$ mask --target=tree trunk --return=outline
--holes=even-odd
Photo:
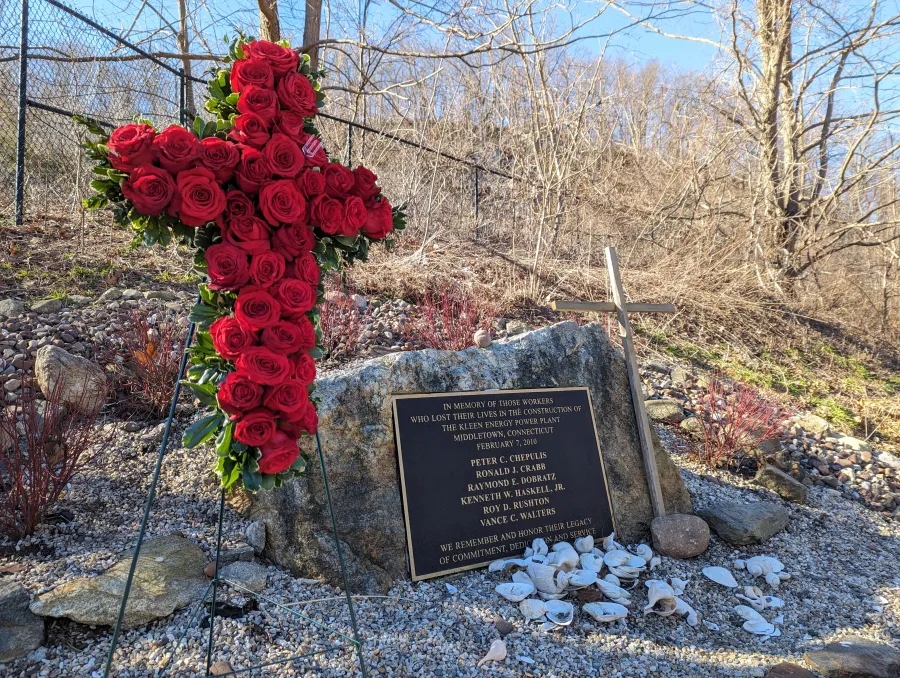
[[[260,39],[272,42],[278,42],[281,38],[277,0],[257,0],[259,9],[260,35]]]
[[[319,46],[314,44],[320,40],[321,22],[322,0],[306,0],[306,5],[304,31],[303,44],[308,47],[305,51],[310,57],[310,65],[313,71],[318,69],[318,58]]]
[[[187,24],[187,11],[186,0],[178,0],[180,25],[177,40],[178,49],[183,56],[182,61],[185,79],[185,107],[192,116],[197,114],[194,99],[193,82],[191,78],[192,74],[191,61],[189,57],[190,49]]]

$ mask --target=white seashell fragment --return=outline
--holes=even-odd
[[[503,583],[495,586],[495,591],[504,598],[512,602],[520,602],[537,591],[532,583],[525,584],[521,583]]]
[[[613,574],[609,573],[603,577],[603,580],[613,584],[617,586],[621,586],[621,582],[619,578]]]
[[[658,556],[653,556],[649,562],[649,570],[652,571],[657,567],[661,565],[661,558]]]
[[[676,596],[682,595],[686,589],[688,582],[685,580],[677,578],[669,578],[667,581]]]
[[[531,547],[535,555],[545,555],[549,553],[549,549],[547,544],[545,540],[541,538],[536,538],[533,542]]]
[[[555,594],[562,593],[568,584],[568,579],[566,573],[548,565],[532,562],[528,567],[527,572],[537,590],[540,592]]]
[[[644,583],[648,589],[648,601],[643,610],[645,614],[652,612],[663,616],[667,616],[674,613],[677,604],[674,591],[668,583],[660,580],[649,580]]]
[[[530,577],[526,572],[522,571],[518,571],[512,574],[512,578],[513,582],[524,584],[529,584],[534,585]]]
[[[505,559],[492,562],[489,566],[488,571],[491,572],[503,572],[512,567],[517,567],[526,568],[531,561],[527,559]]]
[[[743,625],[744,629],[754,634],[772,637],[776,637],[781,635],[781,631],[772,624],[767,621],[761,614],[752,608],[744,605],[738,605],[734,609],[745,621]]]
[[[594,547],[594,537],[588,534],[587,536],[576,539],[574,543],[575,550],[579,553],[582,554],[590,553]]]
[[[582,611],[597,621],[602,622],[612,622],[617,620],[626,618],[629,610],[621,604],[605,602],[594,602],[583,605]]]
[[[547,611],[547,607],[545,601],[534,599],[526,599],[520,602],[519,607],[520,612],[529,620],[536,620],[544,617]]]
[[[578,589],[590,586],[598,581],[597,573],[590,570],[586,570],[576,569],[569,573],[568,580],[569,588]]]
[[[530,547],[526,547],[526,548],[523,555],[524,558],[531,558],[534,554],[535,556],[534,550]]]
[[[574,606],[569,602],[558,600],[547,601],[547,611],[546,616],[549,621],[560,626],[571,624],[574,612]]]
[[[632,553],[641,558],[646,562],[650,560],[654,555],[651,547],[645,544],[641,544],[636,547],[632,547],[629,549]]]
[[[708,621],[704,619],[702,622],[706,627],[713,631],[719,631],[720,629],[718,625],[712,622]]]
[[[541,630],[547,632],[556,631],[564,627],[562,625],[558,625],[550,621],[545,621],[540,627]]]
[[[629,592],[622,588],[605,580],[599,580],[596,582],[598,587],[604,596],[617,603],[628,606],[630,603],[631,594]]]
[[[699,625],[700,621],[698,613],[691,606],[681,599],[675,598],[677,603],[674,612],[675,615],[686,617],[687,624],[692,627]]]
[[[608,536],[603,539],[601,545],[604,552],[607,552],[615,550],[621,550],[624,548],[615,541],[615,531]]]
[[[564,550],[570,549],[574,549],[573,545],[565,541],[561,541],[554,543],[550,550],[552,552],[558,552]]]
[[[790,575],[784,571],[784,565],[774,557],[768,556],[756,556],[746,560],[735,560],[735,566],[740,569],[745,568],[752,576],[762,576],[773,589],[777,587],[781,582],[790,578]]]
[[[603,560],[604,564],[609,567],[618,567],[626,564],[629,559],[633,557],[631,554],[623,550],[612,550],[605,553]]]
[[[610,572],[621,579],[637,580],[640,575],[646,568],[642,567],[638,568],[625,565],[615,567],[610,567]]]
[[[503,661],[507,655],[507,649],[505,643],[502,639],[497,639],[492,642],[486,655],[478,662],[477,666],[481,666],[490,661]]]
[[[734,588],[738,587],[738,583],[729,570],[723,567],[707,567],[702,570],[702,574],[714,582],[729,588]]]
[[[539,590],[538,595],[542,600],[547,601],[556,600],[560,600],[566,597],[566,593],[565,592],[557,594],[547,593]]]
[[[567,572],[572,570],[578,566],[579,562],[579,555],[572,546],[567,543],[563,542],[564,547],[557,549],[554,544],[554,552],[549,555],[547,562],[548,565],[555,565]]]
[[[603,558],[597,556],[592,553],[584,553],[580,555],[579,561],[582,569],[589,570],[599,574],[604,565]]]

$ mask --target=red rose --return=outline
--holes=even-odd
[[[278,112],[278,98],[273,89],[263,88],[250,84],[245,87],[241,93],[236,107],[240,114],[257,114],[265,123],[267,128],[271,127]]]
[[[305,166],[305,158],[297,144],[284,134],[274,133],[262,152],[275,176],[287,178],[294,178]]]
[[[239,59],[233,63],[230,78],[232,92],[241,92],[244,87],[251,84],[260,87],[272,88],[274,84],[274,75],[271,66],[266,60],[260,58]]]
[[[210,334],[213,345],[217,353],[227,360],[235,361],[244,350],[256,345],[256,337],[255,332],[243,325],[235,317],[224,317],[216,320],[210,326]],[[243,409],[252,409],[251,406]]]
[[[287,357],[276,353],[264,347],[251,347],[242,353],[236,362],[238,370],[246,374],[248,378],[258,384],[273,386],[283,382],[290,377],[293,367]]]
[[[300,191],[309,199],[323,193],[325,189],[325,179],[322,173],[308,168],[298,175],[296,179],[296,183]]]
[[[294,273],[296,278],[305,282],[314,287],[318,286],[320,278],[320,270],[318,264],[314,255],[310,253],[305,253],[294,259]]]
[[[294,369],[293,377],[302,383],[307,385],[315,381],[316,375],[316,369],[315,360],[305,351],[291,357],[291,361],[293,365]]]
[[[303,315],[292,319],[296,326],[300,331],[302,341],[300,349],[311,349],[315,347],[317,342],[317,337],[315,328],[312,322],[307,316]]]
[[[293,181],[286,179],[269,182],[260,189],[259,200],[261,212],[269,223],[274,226],[293,223],[305,215],[306,209],[306,202]]]
[[[244,444],[258,447],[270,441],[277,431],[275,419],[272,412],[264,408],[258,408],[248,412],[238,419],[234,431],[234,438]]]
[[[239,188],[246,193],[258,193],[260,185],[271,180],[272,173],[265,158],[258,150],[246,146],[242,151],[241,161],[235,171],[235,175]]]
[[[261,335],[261,344],[274,352],[285,355],[289,355],[305,348],[306,338],[303,330],[295,321],[281,320],[264,329]]]
[[[176,185],[170,174],[163,169],[147,164],[133,169],[121,187],[123,195],[134,204],[135,209],[142,215],[157,216],[163,213],[172,201],[176,191]]]
[[[181,171],[177,176],[176,183],[178,191],[170,208],[170,212],[175,214],[185,225],[196,227],[201,226],[220,217],[226,206],[225,195],[218,183],[214,174],[208,169],[200,167]]]
[[[254,113],[245,113],[234,118],[234,125],[228,134],[229,138],[239,143],[258,149],[263,148],[268,141],[270,137],[268,126],[262,117]]]
[[[304,314],[312,309],[315,305],[317,297],[317,290],[309,284],[294,278],[283,278],[273,289],[273,295],[281,306],[283,314],[288,317]]]
[[[277,474],[287,470],[293,465],[299,455],[299,448],[295,437],[282,430],[278,430],[267,443],[260,446],[261,457],[258,461],[260,474]]]
[[[305,119],[302,116],[292,111],[286,110],[280,110],[276,117],[274,127],[274,131],[284,134],[294,141],[298,143],[305,140],[308,135],[304,130]]]
[[[207,265],[207,273],[210,279],[209,288],[215,290],[236,290],[246,285],[249,280],[249,270],[246,252],[230,244],[224,243],[218,243],[207,248],[204,254]]]
[[[325,180],[325,192],[330,196],[334,198],[341,198],[349,194],[350,190],[354,188],[355,184],[355,180],[353,172],[346,167],[337,163],[330,163],[324,168],[323,173]]]
[[[306,76],[298,73],[290,73],[279,81],[276,88],[279,101],[283,107],[305,117],[315,116],[317,112],[316,97],[316,92]]]
[[[311,435],[316,433],[318,422],[318,415],[312,402],[308,401],[306,405],[302,407],[288,418],[283,419],[287,424],[286,426],[283,422],[282,426],[287,432],[299,437],[303,431]]]
[[[307,404],[309,398],[306,385],[296,380],[288,379],[280,384],[266,388],[263,401],[264,406],[278,413],[283,413],[289,417]]]
[[[269,63],[275,76],[283,76],[289,73],[296,73],[299,62],[299,54],[293,50],[267,41],[253,41],[242,46],[244,53],[249,57],[262,59]]]
[[[326,195],[320,195],[313,199],[311,206],[311,219],[316,224],[325,232],[331,235],[341,234],[343,229],[344,215],[343,206],[339,200],[330,197]]]
[[[245,374],[238,372],[230,372],[218,387],[217,398],[219,406],[223,411],[233,415],[242,415],[261,406],[264,392],[263,387],[249,379]]]
[[[118,128],[111,133],[106,145],[109,150],[107,157],[113,167],[123,171],[129,172],[142,165],[149,165],[152,161],[152,144],[156,134],[152,126],[145,124],[131,123]]]
[[[270,240],[271,232],[267,223],[258,217],[249,217],[249,218],[229,220],[223,229],[223,238],[225,242],[239,248],[248,254],[257,255],[270,249]]]
[[[362,228],[363,233],[373,239],[380,239],[385,237],[393,231],[393,218],[391,205],[383,196],[380,200],[371,202],[367,204],[367,219]]]
[[[306,224],[296,223],[276,229],[272,241],[272,250],[290,260],[305,252],[311,251],[315,245],[315,240],[313,232]]]
[[[323,143],[317,136],[310,134],[305,134],[298,142],[303,153],[306,159],[306,165],[309,167],[317,167],[324,168],[329,162]]]
[[[362,166],[358,166],[354,171],[354,187],[350,192],[364,201],[368,200],[378,195],[381,190],[376,184],[378,177],[373,172]]]
[[[229,219],[241,219],[255,216],[256,213],[253,201],[244,193],[236,188],[226,192],[226,205],[225,216]]]
[[[350,196],[344,202],[344,229],[343,234],[347,236],[355,236],[366,222],[368,214],[366,207],[362,199],[356,196]]]
[[[269,287],[277,282],[284,276],[285,270],[285,261],[283,257],[271,251],[266,251],[254,255],[251,260],[250,267],[250,277],[256,285],[265,288]]]
[[[247,286],[239,291],[237,300],[235,304],[235,317],[246,326],[255,330],[264,329],[279,320],[282,305],[266,291],[254,286]]]
[[[232,179],[234,168],[240,160],[240,153],[236,145],[215,137],[207,137],[201,141],[201,148],[198,160],[201,166],[206,168],[213,172],[217,181],[222,184]]]
[[[199,155],[201,146],[199,140],[194,134],[179,126],[173,125],[168,127],[153,139],[152,144],[153,157],[162,168],[175,175],[190,168]]]

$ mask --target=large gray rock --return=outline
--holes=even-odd
[[[50,314],[59,312],[63,306],[62,301],[58,299],[47,299],[32,303],[31,310],[39,314]]]
[[[771,465],[765,464],[759,470],[755,478],[756,483],[774,492],[783,498],[796,503],[805,503],[807,496],[807,487],[788,474]]]
[[[736,502],[721,502],[697,511],[698,515],[704,519],[712,530],[721,538],[734,545],[748,545],[764,542],[785,528],[789,522],[789,513],[784,507],[768,502],[742,503]]]
[[[25,588],[13,582],[0,584],[0,663],[13,661],[40,647],[44,638],[44,620],[29,611],[30,595]]]
[[[710,539],[710,532],[709,527],[703,519],[695,515],[679,514],[673,514],[653,519],[651,526],[651,533],[654,549],[664,556],[680,559],[685,559],[698,556],[707,550]]]
[[[658,422],[672,424],[677,424],[681,422],[685,419],[685,413],[680,403],[671,399],[658,399],[654,400],[646,400],[644,404],[649,418]]]
[[[23,303],[14,299],[4,299],[0,301],[0,315],[10,318],[16,318],[26,311]]]
[[[49,345],[41,348],[35,353],[35,376],[42,393],[48,398],[58,388],[61,402],[77,410],[87,413],[97,410],[105,401],[108,391],[108,380],[101,368],[86,358],[74,355],[57,346]]]
[[[565,322],[503,342],[495,342],[487,349],[472,348],[459,352],[430,350],[392,354],[343,371],[327,374],[318,383],[320,431],[343,551],[354,590],[385,591],[397,580],[408,577],[406,542],[391,413],[391,395],[396,394],[549,387],[589,386],[620,539],[629,544],[646,538],[653,517],[623,358],[610,344],[602,326]],[[303,576],[324,576],[334,582],[341,581],[320,472],[313,464],[306,477],[254,497],[250,516],[267,524],[265,556]],[[656,440],[657,461],[668,513],[691,512],[690,498],[676,467]]]
[[[823,418],[817,415],[810,413],[798,413],[793,418],[794,423],[805,431],[810,433],[819,434],[829,434],[832,430],[831,424]]]
[[[142,547],[123,623],[128,628],[146,624],[156,619],[165,617],[199,599],[209,585],[203,571],[207,559],[199,546],[179,535],[167,535],[146,540]],[[133,553],[132,549],[122,554],[120,562],[98,577],[77,579],[63,584],[38,598],[31,606],[31,611],[41,616],[64,617],[83,624],[106,626],[113,626],[116,622]]]
[[[900,651],[888,645],[881,644],[865,638],[857,637],[847,637],[837,642],[829,644],[822,649],[809,652],[805,656],[806,661],[810,663],[815,670],[826,678],[900,678]]]

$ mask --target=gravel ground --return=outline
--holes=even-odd
[[[786,504],[792,513],[790,527],[763,546],[737,550],[714,538],[709,551],[691,562],[665,559],[653,577],[676,576],[690,580],[684,598],[720,630],[716,631],[703,624],[693,629],[681,620],[639,614],[647,591],[640,585],[627,624],[600,625],[577,610],[572,626],[549,634],[520,616],[516,605],[499,598],[492,589],[504,578],[481,570],[431,582],[399,584],[387,597],[358,598],[356,605],[371,676],[764,676],[765,668],[782,660],[802,661],[804,651],[851,631],[883,642],[900,640],[900,525],[826,488],[812,488],[809,507]],[[2,575],[38,594],[72,578],[97,574],[109,567],[136,532],[161,427],[121,435],[101,465],[76,482],[62,507],[74,512],[74,522],[49,527],[16,545],[19,554],[0,559],[0,565],[22,564],[24,571]],[[299,619],[265,601],[242,618],[217,621],[215,659],[227,659],[236,668],[285,658],[295,653],[328,650],[343,639],[318,629],[313,622],[331,625],[349,634],[349,620],[340,590],[270,567],[266,598],[290,604],[314,621]],[[216,488],[205,470],[212,459],[198,459],[194,452],[176,448],[166,459],[150,527],[151,535],[179,531],[212,555],[215,540]],[[794,576],[777,590],[786,603],[782,637],[763,639],[743,631],[732,607],[741,601],[698,574],[708,564],[731,566],[735,558],[761,554],[775,555]],[[109,641],[109,632],[59,620],[48,625],[48,645],[20,661],[0,668],[0,676],[93,676],[102,667]],[[192,616],[190,607],[166,620],[123,634],[118,655],[116,676],[152,676],[166,659]],[[722,499],[781,501],[730,474],[712,472],[675,453],[697,508]],[[332,652],[252,675],[317,676],[354,676],[357,661],[345,643],[343,652]],[[202,676],[207,630],[192,626],[165,676]],[[475,664],[498,634],[492,623],[498,613],[517,627],[506,638],[508,659],[479,668]],[[237,511],[228,508],[225,527],[225,548],[239,548],[248,524]],[[732,568],[740,584],[757,583],[745,572]],[[673,437],[661,428],[662,437],[671,445]],[[232,592],[229,602],[245,602]]]

